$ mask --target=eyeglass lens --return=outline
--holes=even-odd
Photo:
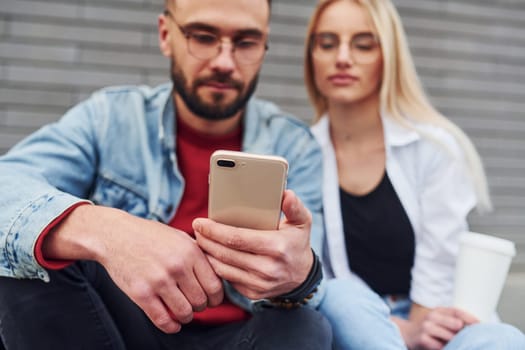
[[[375,35],[371,33],[360,33],[353,36],[349,44],[351,58],[356,62],[364,64],[372,62],[377,56],[378,41]],[[328,32],[321,32],[313,35],[311,41],[312,54],[319,59],[332,58],[338,53],[341,45],[341,40],[338,34]]]
[[[187,30],[188,49],[190,53],[197,58],[205,60],[213,58],[221,52],[224,48],[225,40],[213,33],[199,30]],[[266,50],[266,45],[264,41],[261,37],[252,37],[248,36],[246,37],[236,38],[230,42],[232,54],[237,61],[241,63],[258,63],[262,58]]]
[[[266,41],[265,36],[259,33],[251,33],[240,35],[230,40],[226,40],[214,32],[201,29],[189,28],[185,28],[178,23],[173,15],[169,10],[165,10],[164,14],[172,19],[182,34],[186,37],[188,52],[193,56],[202,60],[208,60],[218,55],[224,48],[225,42],[229,42],[231,51],[233,56],[236,61],[242,64],[254,64],[260,62],[264,56],[268,48]]]

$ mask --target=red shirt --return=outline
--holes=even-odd
[[[240,150],[242,139],[242,131],[240,127],[227,135],[215,136],[201,134],[179,120],[177,124],[177,143],[176,148],[177,152],[178,166],[185,181],[185,185],[182,199],[174,217],[168,225],[184,231],[193,236],[192,221],[198,217],[208,217],[208,186],[209,160],[212,153],[217,149],[232,150]],[[194,313],[194,322],[209,324],[220,324],[248,319],[249,313],[225,299],[221,305]]]

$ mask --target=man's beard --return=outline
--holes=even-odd
[[[245,94],[241,93],[244,89],[245,84],[239,81],[232,79],[229,73],[226,74],[216,73],[211,76],[196,79],[191,87],[187,87],[187,80],[182,71],[177,67],[176,63],[172,60],[171,65],[171,76],[175,92],[180,96],[190,111],[197,116],[207,120],[217,121],[227,119],[233,116],[243,109],[249,99],[253,94],[257,85],[259,75],[257,74],[249,84]],[[213,94],[213,102],[209,103],[205,102],[198,94],[197,88],[210,82],[217,82],[222,84],[226,84],[238,91],[238,95],[231,103],[227,104],[220,103],[224,100],[225,95],[219,92]]]

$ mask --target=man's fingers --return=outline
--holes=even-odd
[[[269,297],[268,290],[272,287],[266,280],[259,278],[253,274],[237,267],[225,264],[209,255],[208,259],[218,274],[235,286],[238,291],[245,296],[251,299],[259,299]],[[279,294],[278,292],[273,294]]]
[[[193,227],[196,237],[197,242],[202,249],[203,240],[207,239],[218,243],[233,250],[246,252],[263,255],[271,255],[275,250],[275,239],[270,238],[273,231],[254,230],[243,228],[239,228],[221,224],[209,219],[198,218],[194,220]]]
[[[193,307],[188,300],[181,290],[180,290],[175,286],[172,288],[167,288],[161,291],[160,295],[159,295],[162,301],[172,314],[175,318],[175,320],[183,324],[189,323],[193,318]]]
[[[310,224],[312,219],[311,214],[307,208],[303,204],[295,194],[292,190],[286,190],[283,197],[282,210],[286,218],[287,223],[293,225],[305,225]]]
[[[198,264],[194,266],[194,270],[195,275],[203,289],[207,297],[207,306],[213,307],[219,305],[223,300],[224,296],[224,292],[221,280],[220,280],[213,269],[213,267],[207,264],[204,267],[204,264]]]
[[[248,252],[231,248],[208,238],[196,233],[197,241],[202,250],[206,252],[210,256],[212,256],[223,263],[234,266],[247,271],[250,271],[256,274],[261,270],[265,268],[270,264],[266,256],[261,254],[255,254]],[[272,253],[273,254],[277,253],[275,249]],[[223,279],[224,276],[220,275]]]
[[[144,305],[139,305],[154,324],[161,330],[166,333],[170,334],[179,332],[181,329],[181,323],[177,321],[175,315],[172,314],[161,300],[160,298],[152,298],[148,304]]]
[[[178,286],[181,292],[182,292],[186,299],[192,307],[193,311],[201,311],[205,309],[208,303],[208,298],[203,288],[197,280],[195,276],[191,276],[191,281],[189,277],[179,282]],[[172,289],[176,289],[178,287],[175,285]]]

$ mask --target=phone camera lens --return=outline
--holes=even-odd
[[[221,159],[217,161],[217,165],[221,167],[231,168],[235,167],[235,162],[231,160],[229,160]]]

